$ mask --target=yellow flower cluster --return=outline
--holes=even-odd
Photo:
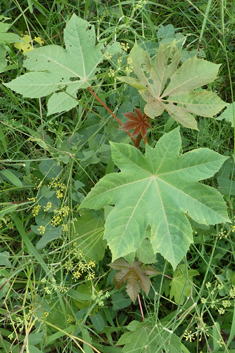
[[[56,209],[54,210],[55,216],[52,217],[51,222],[52,225],[55,226],[60,225],[64,218],[65,218],[69,215],[70,211],[70,210],[68,206],[63,206],[60,210]],[[62,227],[64,231],[66,231],[68,230],[68,226],[67,226],[63,224]]]
[[[132,71],[133,73],[133,67],[131,66],[126,66],[125,70],[127,75],[129,75]]]
[[[92,297],[92,300],[96,302],[99,306],[104,306],[104,300],[110,297],[110,295],[108,291],[105,294],[101,291],[100,290],[99,292],[92,294],[91,299]]]
[[[70,260],[66,261],[65,266],[66,270],[68,271],[73,269],[74,265],[73,264],[73,260],[69,259]]]
[[[235,288],[233,285],[232,288],[231,288],[229,293],[230,297],[234,299],[235,297]]]
[[[68,206],[63,206],[65,207],[62,207],[60,211],[61,211],[62,215],[64,218],[69,215],[70,210]]]
[[[0,220],[0,228],[2,228],[5,223],[6,228],[7,226],[8,228],[9,229],[14,229],[14,225],[13,220],[11,214],[6,214],[8,215],[4,216],[4,221],[2,220]],[[6,207],[4,207],[0,210],[2,210]]]
[[[185,331],[183,336],[187,342],[189,340],[191,342],[195,340],[194,333],[192,333],[191,329],[190,331],[186,330]]]
[[[76,266],[76,270],[73,274],[73,278],[77,280],[78,279],[85,273],[86,273],[86,279],[89,280],[93,279],[95,277],[95,273],[92,267],[95,267],[95,262],[93,261],[89,261],[89,264],[85,263],[85,260],[81,261],[80,259],[81,262]]]
[[[72,315],[69,314],[67,318],[67,322],[71,324],[71,323],[75,323],[76,322]]]
[[[130,65],[133,61],[133,59],[129,57],[127,59],[127,64],[129,64]]]
[[[81,277],[81,272],[80,274],[79,270],[75,271],[73,274],[73,278],[77,280]]]
[[[32,210],[32,214],[34,217],[37,216],[41,208],[42,207],[38,204],[39,205],[35,205]]]
[[[62,228],[63,232],[67,232],[69,229],[68,225],[66,224],[62,224]]]
[[[122,42],[121,43],[121,49],[124,51],[128,51],[130,48],[129,44],[127,42],[126,44]]]
[[[227,238],[228,236],[228,234],[226,230],[220,229],[220,233],[219,231],[218,236],[219,240],[221,240],[223,238]]]
[[[64,194],[64,192],[66,189],[66,185],[60,181],[55,181],[57,180],[53,181],[52,187],[52,188],[57,189],[56,192],[57,199],[58,198],[63,198]],[[51,179],[53,180],[53,178]]]
[[[134,9],[137,10],[139,10],[143,8],[145,4],[146,5],[147,4],[147,0],[139,0],[137,4]]]
[[[107,53],[104,54],[104,57],[108,60],[112,58],[112,54],[111,54],[107,52]]]
[[[231,301],[229,300],[223,300],[222,303],[223,307],[226,308],[231,306]]]
[[[216,309],[220,315],[222,315],[227,311],[224,309],[231,307],[232,304],[230,300],[235,298],[235,288],[233,285],[229,292],[229,295],[225,295],[223,299],[224,300],[218,299],[216,299],[217,296],[220,290],[221,291],[225,287],[223,283],[218,283],[216,280],[213,286],[213,288],[210,282],[206,282],[206,287],[209,291],[208,292],[208,296],[207,298],[203,297],[201,298],[201,302],[202,304],[206,304],[212,308],[216,308]]]
[[[114,70],[110,68],[109,71],[108,76],[110,77],[114,77],[115,75],[115,71]]]
[[[222,315],[226,312],[225,311],[224,308],[219,308],[218,311],[219,314]]]
[[[78,247],[77,243],[75,241],[72,246],[73,250],[73,254],[77,259],[84,258],[84,254]],[[69,251],[68,252],[69,254]]]
[[[55,227],[60,224],[62,220],[59,214],[54,216],[53,216],[50,223]]]
[[[39,323],[41,321],[43,321],[49,316],[49,312],[43,312],[42,316],[38,319]]]
[[[47,206],[44,206],[44,212],[45,212],[49,211],[52,207],[52,203],[51,202],[47,202]]]
[[[46,229],[45,228],[44,226],[40,226],[40,227],[36,229],[38,230],[40,234],[44,234]]]
[[[87,280],[91,280],[94,279],[95,275],[95,272],[89,272],[86,277]]]
[[[70,289],[68,288],[64,285],[61,283],[58,287],[60,293],[64,294],[65,293]]]
[[[65,263],[65,269],[67,270],[67,274],[69,271],[74,273],[73,274],[73,279],[78,280],[82,275],[86,274],[85,278],[88,280],[92,279],[95,277],[95,273],[93,269],[96,265],[94,261],[90,260],[87,264],[85,260],[83,252],[79,249],[77,248],[77,244],[75,241],[73,244],[73,254],[75,258],[76,259],[80,261],[75,263],[74,262],[74,261],[70,259]],[[69,250],[66,251],[67,255],[69,255]]]

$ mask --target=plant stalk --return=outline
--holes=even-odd
[[[97,100],[101,103],[104,107],[115,119],[120,125],[121,127],[122,125],[121,121],[117,118],[117,117],[108,107],[95,93],[90,86],[88,88],[90,92],[95,98]],[[133,138],[129,132],[126,133],[131,137],[131,138],[134,143],[135,143],[135,139]]]
[[[140,146],[140,144],[142,137],[141,133],[139,133],[136,138],[135,145],[135,146],[138,150]]]
[[[138,300],[141,313],[143,320],[144,322],[144,315],[142,306],[140,298],[140,296],[138,293]]]

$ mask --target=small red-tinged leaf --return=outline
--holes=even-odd
[[[147,295],[148,295],[150,288],[151,282],[149,278],[142,272],[142,274],[140,271],[139,276],[139,282],[140,280],[141,287],[146,294]],[[155,271],[155,275],[157,272],[158,271]]]
[[[143,263],[139,261],[134,261],[133,265],[130,265],[126,260],[119,259],[108,265],[111,267],[119,271],[114,277],[114,282],[117,289],[120,289],[125,282],[127,282],[126,290],[131,300],[135,303],[137,297],[140,291],[141,287],[147,296],[150,289],[150,283],[151,285],[150,279],[146,276],[147,272],[152,275],[158,273],[152,266],[143,266]],[[146,268],[147,267],[147,271]]]
[[[113,262],[114,263],[109,264],[110,267],[116,270],[120,270],[125,269],[129,266],[127,265],[131,265],[128,262],[122,259],[119,259]]]
[[[152,266],[148,265],[144,265],[143,268],[143,273],[146,275],[155,275],[156,273],[156,271]]]
[[[131,130],[132,129],[134,130],[132,136],[136,136],[140,134],[141,134],[143,138],[146,136],[147,132],[147,128],[151,129],[151,125],[149,124],[145,114],[142,113],[141,109],[135,108],[134,108],[136,115],[132,112],[128,112],[122,115],[124,115],[130,121],[125,122],[121,127],[120,130],[127,131]]]
[[[126,289],[127,293],[132,301],[134,304],[140,291],[140,286],[137,280],[138,279],[134,277],[132,273],[132,277],[131,275],[130,278],[128,278]]]
[[[115,275],[113,279],[115,285],[117,289],[120,289],[123,285],[125,281],[125,275],[128,273],[129,269],[129,268],[124,269],[126,270],[122,270]]]

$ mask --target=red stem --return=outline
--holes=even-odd
[[[90,92],[95,98],[97,100],[102,104],[105,108],[115,119],[122,127],[122,123],[121,122],[117,117],[107,106],[95,93],[91,88],[90,85],[88,88]],[[126,133],[131,137],[131,138],[134,143],[135,143],[135,139],[133,138],[129,132]]]
[[[139,293],[138,295],[138,300],[140,308],[141,314],[144,322],[144,315],[141,302]]]
[[[136,148],[139,149],[140,144],[142,137],[141,133],[139,133],[136,138],[135,145]]]

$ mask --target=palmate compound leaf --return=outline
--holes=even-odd
[[[122,287],[125,282],[127,282],[126,291],[134,304],[140,291],[140,285],[147,296],[150,289],[150,283],[151,285],[150,279],[146,276],[150,275],[154,275],[158,273],[152,266],[148,265],[143,265],[143,263],[139,261],[135,261],[132,265],[126,261],[122,259],[117,259],[112,263],[108,265],[114,269],[119,271],[114,277],[113,279],[116,287],[119,289]]]
[[[116,346],[124,345],[121,352],[124,353],[131,353],[129,352],[138,353],[158,353],[162,352],[173,353],[182,353],[182,346],[180,338],[170,330],[165,327],[159,322],[157,324],[151,319],[146,318],[143,322],[139,322],[135,320],[130,323],[127,327],[128,331],[121,336],[116,344]]]
[[[48,115],[58,112],[67,111],[79,104],[75,99],[78,89],[89,87],[96,76],[97,66],[104,58],[104,54],[100,52],[104,45],[99,44],[95,46],[96,35],[95,34],[94,26],[85,21],[74,14],[68,22],[64,31],[64,40],[66,48],[56,45],[50,45],[35,49],[27,54],[26,58],[23,63],[24,67],[31,72],[25,74],[4,85],[19,93],[29,98],[38,98],[52,94],[48,102]],[[113,49],[120,46],[115,44],[111,47],[106,47],[106,51],[116,51]],[[66,90],[67,94],[61,90]]]
[[[148,53],[135,44],[130,54],[131,64],[138,79],[130,77],[119,77],[118,79],[133,86],[138,89],[140,94],[147,103],[144,110],[147,116],[153,118],[162,114],[166,108],[170,116],[183,126],[197,130],[197,123],[192,114],[207,117],[213,117],[228,104],[223,101],[213,92],[204,90],[196,91],[194,90],[215,80],[220,66],[202,59],[197,59],[196,56],[185,61],[181,67],[177,68],[180,62],[181,54],[175,43],[175,42],[165,44],[161,44],[156,55],[154,62],[152,64]]]
[[[106,205],[116,205],[109,214],[106,221],[104,237],[108,242],[114,260],[136,251],[143,239],[146,227],[150,224],[151,230],[151,241],[154,251],[163,255],[175,268],[186,253],[193,239],[191,227],[187,215],[200,224],[216,224],[222,222],[229,222],[227,215],[226,205],[220,193],[211,187],[198,183],[198,181],[213,176],[220,168],[223,163],[227,158],[215,152],[205,148],[190,151],[180,156],[181,140],[179,127],[164,136],[159,140],[155,148],[146,145],[146,152],[144,157],[137,148],[130,145],[111,143],[112,157],[115,164],[121,169],[121,173],[114,173],[107,175],[100,180],[82,202],[80,208],[98,209]]]

